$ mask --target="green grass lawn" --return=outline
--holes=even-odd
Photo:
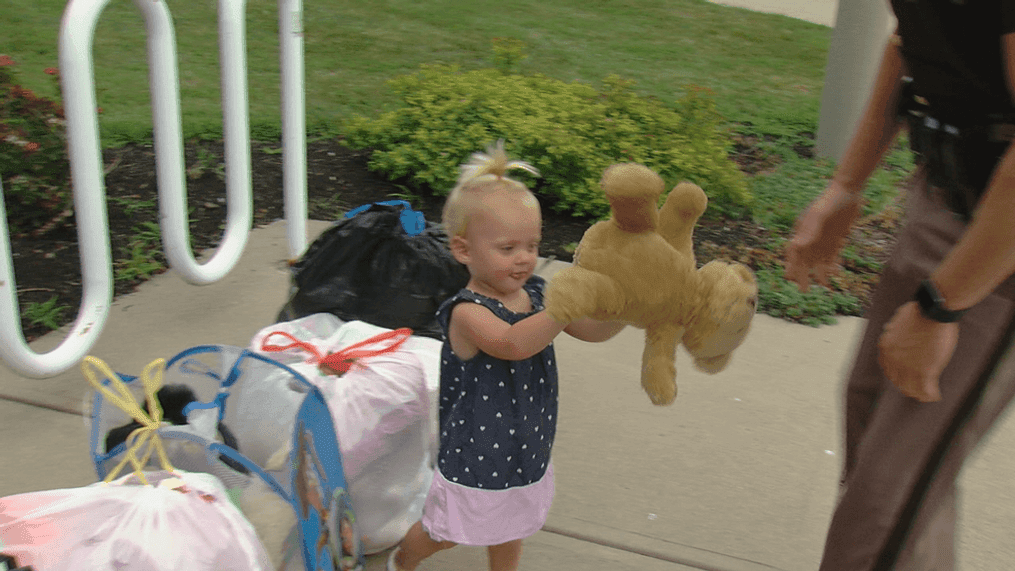
[[[712,89],[720,110],[730,121],[750,124],[760,133],[783,135],[815,131],[831,29],[785,17],[714,5],[701,0],[491,2],[487,0],[419,2],[404,0],[369,2],[307,0],[304,4],[307,122],[317,130],[335,126],[352,113],[374,114],[395,103],[384,86],[389,78],[416,70],[421,63],[446,62],[468,69],[489,65],[492,38],[509,37],[524,41],[528,55],[520,71],[542,73],[564,80],[596,83],[611,72],[637,81],[640,92],[670,101],[690,84]],[[97,28],[94,48],[98,103],[103,109],[101,124],[105,143],[144,138],[151,130],[143,21],[132,1],[115,0],[105,9]],[[178,40],[184,131],[188,137],[219,132],[221,122],[215,1],[168,1]],[[26,85],[47,94],[56,91],[41,70],[57,65],[57,35],[65,0],[7,1],[0,27],[0,50],[18,61]],[[277,3],[273,0],[248,1],[247,33],[251,116],[255,132],[269,134],[279,130]]]

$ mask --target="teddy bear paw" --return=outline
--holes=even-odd
[[[654,405],[661,406],[671,405],[675,400],[677,393],[677,387],[675,381],[671,381],[667,383],[643,383],[642,387]]]

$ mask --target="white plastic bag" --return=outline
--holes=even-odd
[[[134,473],[108,483],[97,483],[86,487],[29,493],[0,498],[0,543],[5,553],[14,557],[21,566],[31,565],[38,571],[77,571],[85,569],[143,569],[147,571],[228,571],[271,570],[270,562],[251,525],[230,501],[225,490],[215,477],[197,473],[160,471],[144,473],[149,485],[144,485]]]
[[[333,417],[351,499],[367,553],[375,553],[396,545],[421,516],[423,504],[431,482],[437,441],[437,403],[441,343],[432,339],[413,336],[392,351],[363,359],[341,376],[329,374],[307,359],[312,355],[296,347],[285,351],[262,352],[266,339],[270,345],[284,340],[268,336],[279,331],[310,345],[321,355],[328,355],[391,330],[356,321],[344,323],[331,314],[316,314],[304,318],[267,327],[253,337],[251,348],[292,367],[322,392]]]

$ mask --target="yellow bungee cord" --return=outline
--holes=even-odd
[[[134,473],[145,486],[149,484],[142,471],[147,464],[153,451],[157,452],[162,467],[169,472],[176,472],[169,460],[157,431],[161,425],[163,411],[157,398],[156,393],[162,386],[166,360],[161,358],[151,362],[144,369],[140,377],[145,393],[150,414],[145,413],[121,378],[102,360],[91,356],[86,356],[81,365],[82,372],[89,383],[108,398],[114,404],[142,425],[128,436],[126,440],[127,451],[123,459],[105,478],[103,482],[108,483],[115,479],[128,462],[132,463]],[[107,378],[119,394],[115,393],[101,382]],[[147,444],[143,457],[139,458],[142,448]]]

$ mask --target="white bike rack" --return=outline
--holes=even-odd
[[[93,39],[99,16],[111,0],[70,0],[65,9],[59,35],[59,62],[82,272],[82,305],[68,335],[58,347],[41,355],[27,345],[22,328],[3,195],[0,185],[0,341],[0,357],[18,372],[38,379],[59,374],[77,365],[95,344],[105,325],[113,292],[112,266],[94,77]],[[218,11],[224,136],[225,140],[227,210],[225,233],[212,258],[199,265],[190,246],[175,34],[169,9],[163,1],[134,0],[143,15],[146,27],[162,240],[169,266],[191,284],[211,284],[229,273],[241,257],[252,223],[252,198],[245,23],[246,0],[219,0]],[[284,201],[290,257],[301,256],[307,245],[306,152],[302,0],[279,0]]]

